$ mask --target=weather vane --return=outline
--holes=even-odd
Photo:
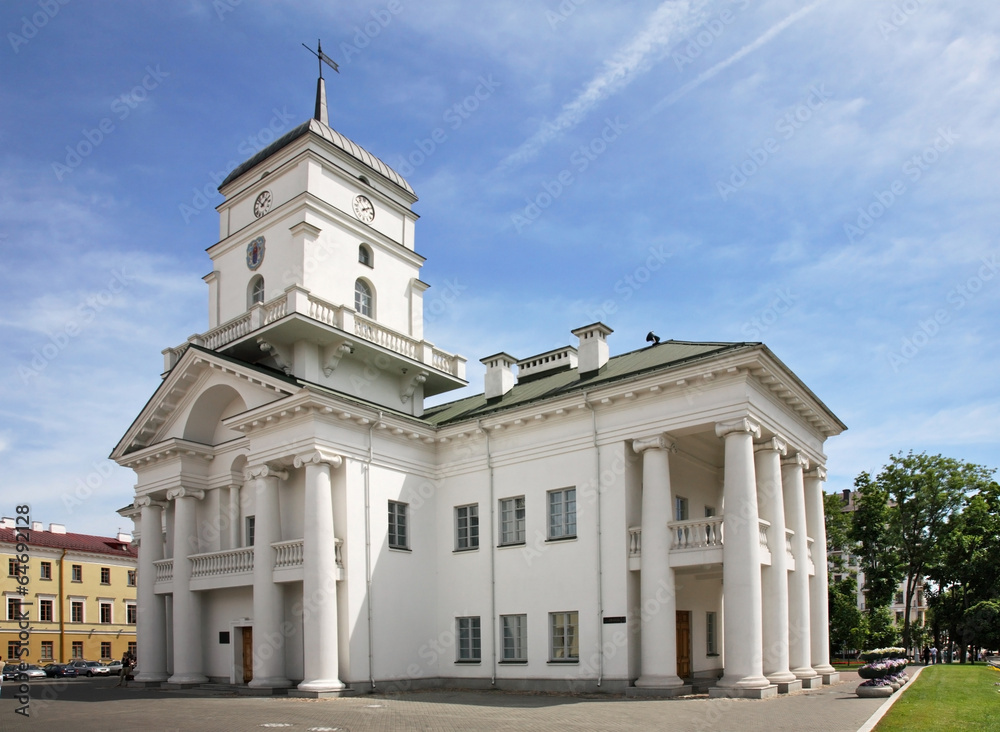
[[[325,63],[336,72],[339,73],[338,64],[328,56],[322,52],[321,44],[320,40],[318,40],[316,52],[314,51],[305,44],[303,42],[303,46],[317,57],[319,68],[319,78],[323,79],[323,72],[322,68],[324,62]]]

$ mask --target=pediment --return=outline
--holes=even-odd
[[[109,457],[119,462],[130,454],[171,439],[208,446],[222,443],[243,436],[223,424],[223,420],[245,411],[280,400],[301,390],[296,381],[257,366],[242,363],[201,348],[190,347],[167,375]]]

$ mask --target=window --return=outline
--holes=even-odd
[[[71,582],[82,582],[82,565],[74,564],[71,568]]]
[[[407,504],[392,501],[388,501],[388,522],[389,526],[388,530],[389,534],[388,542],[390,548],[404,549],[408,549],[407,522]]]
[[[364,280],[358,279],[355,286],[355,311],[365,317],[374,318],[373,296],[371,287]]]
[[[904,596],[902,592],[896,592],[894,600],[894,604],[899,604],[899,605],[903,604],[904,600]]]
[[[481,632],[480,617],[457,617],[458,662],[479,662],[481,658]]]
[[[134,658],[137,654],[137,643],[134,641],[129,641],[128,644],[127,649],[130,655]]]
[[[105,641],[101,641],[101,660],[112,659],[111,642]]]
[[[72,641],[71,658],[74,660],[83,659],[83,641]]]
[[[7,620],[19,620],[21,612],[21,600],[17,597],[7,597]]]
[[[526,615],[501,615],[502,646],[502,662],[515,663],[522,663],[527,662],[526,641]]]
[[[53,605],[53,600],[49,599],[41,599],[39,602],[39,621],[44,622],[52,622],[54,618]]]
[[[52,563],[47,561],[40,562],[40,579],[45,580],[52,580]]]
[[[688,499],[683,497],[677,496],[675,499],[675,521],[681,521],[689,519],[688,508]]]
[[[137,604],[128,603],[126,606],[126,622],[131,625],[135,625],[137,621]]]
[[[576,537],[576,506],[575,487],[548,492],[549,539]]]
[[[705,506],[705,517],[707,518],[716,516],[716,511],[715,507],[709,506]]]
[[[706,612],[706,654],[710,656],[718,656],[717,639],[717,612]]]
[[[456,523],[456,550],[465,550],[478,548],[479,544],[478,504],[456,507],[455,511]]]
[[[100,602],[100,623],[105,624],[112,624],[112,602]]]
[[[245,519],[245,546],[254,546],[255,532],[255,516],[247,516]]]
[[[71,601],[71,605],[70,622],[76,623],[80,623],[84,622],[84,601]]]
[[[520,497],[500,499],[500,545],[521,544],[525,543],[525,496]]]
[[[9,576],[18,576],[21,572],[19,563],[14,558],[10,558],[8,566],[9,566]]]
[[[21,645],[20,641],[8,641],[7,656],[9,660],[8,662],[14,662],[14,659],[19,659]]]
[[[110,574],[110,567],[101,567],[101,584],[105,585],[109,585],[111,583]]]
[[[265,296],[265,287],[264,278],[260,275],[256,275],[250,281],[248,285],[247,296],[247,305],[248,309],[264,302]]]
[[[41,650],[40,661],[52,661],[54,658],[54,641],[43,641],[41,643]]]
[[[550,613],[551,644],[550,653],[550,661],[562,662],[567,661],[578,661],[579,657],[578,624],[578,612],[562,612]]]
[[[359,254],[358,261],[365,266],[372,267],[372,254],[370,249],[362,243],[359,247]]]
[[[136,570],[128,570],[127,575],[127,585],[130,587],[136,587]]]

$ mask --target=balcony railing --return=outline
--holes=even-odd
[[[459,378],[465,379],[465,359],[436,348],[426,341],[419,341],[385,327],[374,321],[359,315],[351,308],[335,305],[317,298],[300,288],[292,287],[276,298],[255,306],[245,313],[202,334],[190,337],[188,342],[164,351],[165,370],[170,370],[191,343],[212,350],[217,350],[243,337],[292,313],[297,313],[365,340]]]
[[[173,559],[166,559],[162,560],[154,561],[155,577],[155,583],[168,582],[172,581],[173,575]]]
[[[723,519],[722,515],[698,519],[672,522],[668,524],[672,538],[671,551],[697,550],[708,548],[721,547],[723,543],[722,527]]]
[[[250,546],[231,550],[194,555],[189,556],[192,565],[190,577],[194,578],[249,573],[253,573],[254,555],[254,548]]]
[[[759,518],[759,537],[760,547],[762,550],[770,552],[768,540],[768,531],[770,526],[770,522]]]

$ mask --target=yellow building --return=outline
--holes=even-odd
[[[137,551],[127,534],[110,537],[68,533],[62,525],[50,524],[47,531],[39,521],[26,528],[10,517],[0,520],[0,574],[4,603],[0,625],[0,652],[5,660],[18,657],[19,648],[27,644],[28,652],[20,651],[20,659],[32,663],[66,662],[73,659],[108,660],[121,657],[127,649],[135,653],[136,629],[136,581]]]

